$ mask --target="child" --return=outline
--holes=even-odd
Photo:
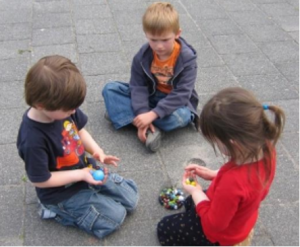
[[[216,147],[223,154],[229,157],[229,161],[222,166],[219,171],[214,171],[207,168],[191,164],[186,167],[182,182],[183,188],[190,195],[185,202],[186,212],[165,217],[159,222],[157,230],[159,240],[162,245],[235,245],[245,240],[254,227],[257,220],[260,203],[267,195],[274,177],[276,166],[276,156],[275,145],[283,129],[285,118],[284,112],[276,106],[261,105],[251,93],[241,88],[228,88],[221,91],[208,101],[201,112],[199,126],[204,136],[216,151]],[[198,176],[206,180],[212,180],[211,184],[207,191],[203,192],[201,185],[197,183],[196,186],[188,185],[185,180],[191,177]],[[274,122],[270,121],[263,110],[268,110],[274,114]]]
[[[196,52],[184,39],[180,37],[181,31],[179,24],[179,17],[177,12],[170,3],[157,2],[149,6],[143,17],[143,27],[148,43],[144,45],[134,57],[131,69],[131,76],[129,84],[120,82],[112,82],[105,85],[102,94],[105,101],[107,113],[105,118],[109,118],[115,128],[118,129],[129,124],[134,124],[137,128],[138,138],[144,143],[149,150],[155,152],[160,148],[162,135],[161,131],[167,132],[179,128],[187,126],[190,122],[199,120],[196,109],[198,104],[198,96],[195,90],[195,83],[197,71]]]
[[[88,165],[96,165],[95,159],[103,163],[117,166],[118,158],[104,153],[88,132],[84,128],[87,122],[87,117],[78,107],[83,103],[86,93],[86,83],[76,66],[69,59],[59,56],[49,56],[41,59],[29,70],[25,82],[25,100],[30,107],[25,113],[19,131],[17,143],[19,154],[25,163],[25,167],[28,177],[36,188],[37,195],[43,209],[47,209],[47,214],[42,214],[44,218],[53,217],[62,224],[77,227],[97,237],[102,238],[117,229],[122,223],[127,213],[136,209],[138,197],[136,184],[131,180],[127,180],[116,174],[109,174],[104,167],[105,176],[103,181],[95,181]],[[85,151],[93,155],[94,159],[86,157]]]

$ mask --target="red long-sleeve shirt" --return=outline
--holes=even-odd
[[[242,165],[238,165],[231,161],[227,163],[219,170],[218,174],[211,184],[206,193],[210,201],[203,201],[197,204],[196,209],[197,213],[200,217],[204,232],[207,238],[212,242],[219,242],[220,245],[231,245],[236,244],[244,240],[248,235],[255,224],[258,216],[259,207],[261,202],[267,195],[275,174],[276,162],[276,153],[274,149],[272,154],[271,163],[271,175],[268,183],[264,186],[264,181],[266,174],[263,168],[264,161],[263,159],[255,163]]]

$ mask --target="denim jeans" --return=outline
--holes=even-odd
[[[118,129],[132,123],[132,122],[135,117],[131,104],[131,96],[129,87],[129,83],[119,82],[110,82],[106,84],[102,92],[104,99],[108,115],[114,127]],[[193,120],[194,116],[188,107],[180,107],[171,114],[161,119],[157,119],[152,123],[160,129],[167,132],[179,128],[184,127],[190,123]],[[149,107],[152,109],[156,107],[157,103],[168,95],[158,91],[153,95],[148,98],[150,99],[144,99],[149,101]]]
[[[137,207],[138,197],[137,187],[134,181],[125,179],[119,175],[111,172],[105,184],[101,186],[92,186],[88,189],[80,191],[75,195],[68,199],[61,202],[56,205],[44,205],[50,210],[56,213],[58,215],[54,218],[63,225],[77,227],[99,238],[102,238],[119,228],[123,222],[128,212],[132,211]]]

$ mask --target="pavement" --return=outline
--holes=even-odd
[[[175,212],[164,209],[158,202],[158,196],[161,189],[166,186],[180,186],[181,175],[188,160],[192,158],[202,158],[210,168],[216,169],[224,162],[221,156],[216,157],[212,149],[192,126],[166,134],[161,150],[154,154],[147,151],[137,138],[135,129],[131,126],[117,131],[104,119],[105,108],[101,92],[103,86],[110,80],[129,81],[130,67],[133,56],[146,40],[142,31],[141,18],[147,6],[153,1],[141,0],[0,0],[0,105],[0,146],[0,245],[123,245],[130,246],[159,244],[156,237],[156,225],[162,216]],[[281,106],[285,111],[287,119],[283,135],[277,146],[278,152],[278,165],[276,177],[268,197],[262,204],[252,244],[258,246],[271,245],[299,246],[299,240],[299,0],[169,0],[179,12],[183,37],[198,51],[198,75],[196,87],[200,97],[199,112],[207,100],[220,89],[231,86],[239,86],[252,90],[262,102]],[[23,113],[27,107],[23,95],[23,85],[25,76],[29,68],[41,57],[53,54],[59,54],[70,58],[82,71],[88,86],[88,91],[85,103],[81,107],[89,117],[88,130],[106,153],[120,157],[119,167],[110,169],[137,182],[140,193],[140,200],[136,212],[128,216],[119,230],[101,241],[75,228],[61,226],[53,220],[41,220],[37,213],[37,200],[34,189],[26,177],[23,161],[19,158],[16,147],[16,137]],[[204,186],[208,186],[207,182],[201,181]]]

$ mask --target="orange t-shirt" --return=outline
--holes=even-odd
[[[151,72],[157,80],[157,90],[158,90],[164,93],[170,93],[173,87],[170,84],[170,82],[173,77],[174,73],[174,69],[178,56],[180,52],[180,44],[177,42],[175,42],[174,47],[172,53],[168,59],[161,61],[158,57],[156,53],[154,51],[154,58],[151,65]]]

